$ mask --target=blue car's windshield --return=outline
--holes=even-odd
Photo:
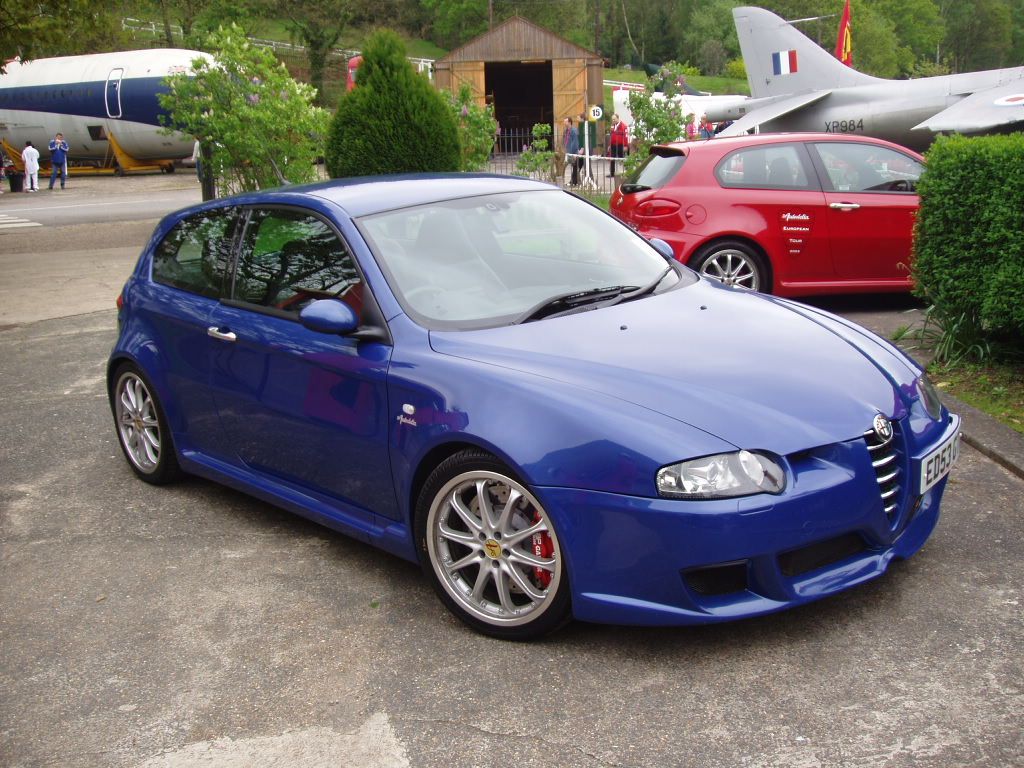
[[[429,327],[474,328],[535,319],[572,310],[586,303],[608,301],[656,281],[657,291],[694,279],[684,270],[671,270],[661,281],[657,280],[666,270],[666,259],[638,235],[598,209],[557,189],[460,198],[363,217],[359,225],[399,301],[413,318]]]

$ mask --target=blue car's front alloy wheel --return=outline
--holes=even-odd
[[[431,474],[420,497],[418,520],[424,568],[446,605],[467,624],[486,633],[510,639],[524,639],[541,635],[561,625],[569,615],[568,580],[556,531],[547,513],[532,493],[492,456],[467,450],[446,460]]]

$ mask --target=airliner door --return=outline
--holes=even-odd
[[[105,93],[105,103],[107,116],[111,118],[120,118],[122,115],[121,98],[120,92],[121,80],[124,72],[124,68],[115,68],[110,71],[107,79]]]

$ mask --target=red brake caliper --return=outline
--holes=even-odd
[[[554,553],[553,543],[547,532],[537,532],[532,537],[532,542],[533,554],[537,557],[547,559],[551,558]],[[535,581],[543,588],[547,588],[550,584],[552,576],[551,572],[539,567],[535,567],[534,571]],[[534,524],[542,521],[539,513],[535,511]]]

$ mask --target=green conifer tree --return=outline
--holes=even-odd
[[[358,74],[358,86],[341,99],[333,120],[325,156],[327,170],[333,178],[393,173],[458,171],[460,164],[460,151],[456,124],[443,96],[422,76],[415,72],[405,55],[404,45],[396,34],[382,29],[367,40]]]

